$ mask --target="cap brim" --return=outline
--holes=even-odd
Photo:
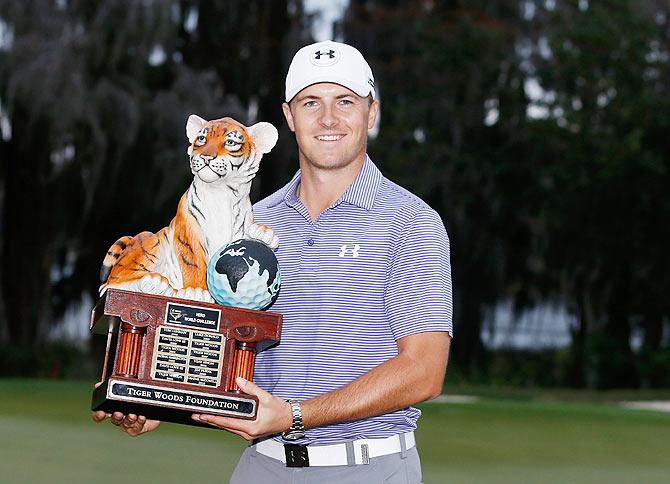
[[[304,81],[293,88],[291,92],[286,92],[286,103],[290,102],[298,93],[307,87],[319,83],[326,82],[338,84],[350,90],[359,96],[366,97],[371,94],[374,100],[376,97],[374,89],[369,84],[356,84],[351,82],[351,81],[338,76],[328,75],[324,75],[315,77]]]

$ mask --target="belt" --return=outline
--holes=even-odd
[[[360,439],[341,443],[325,445],[313,445],[283,444],[275,440],[270,439],[259,442],[253,446],[257,452],[264,455],[280,461],[290,467],[327,466],[338,466],[360,464],[369,464],[369,459],[390,454],[403,453],[417,444],[413,432],[376,439]]]

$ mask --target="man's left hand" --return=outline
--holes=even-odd
[[[243,392],[258,397],[259,401],[257,416],[254,420],[247,420],[204,414],[192,414],[193,420],[234,433],[249,441],[268,435],[279,433],[288,430],[292,423],[292,416],[290,403],[265,391],[252,382],[238,377],[235,381]]]

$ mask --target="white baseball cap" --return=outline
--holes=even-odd
[[[373,75],[370,67],[360,52],[355,48],[347,44],[331,41],[323,41],[306,46],[297,51],[290,64],[286,78],[285,98],[287,103],[299,92],[306,87],[319,82],[332,82],[346,87],[362,97],[370,95],[376,99]]]

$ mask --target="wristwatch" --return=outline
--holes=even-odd
[[[303,422],[302,411],[301,412],[300,402],[296,400],[287,400],[291,406],[292,418],[292,423],[290,427],[287,431],[282,434],[283,440],[294,441],[299,440],[305,436],[305,430]]]

